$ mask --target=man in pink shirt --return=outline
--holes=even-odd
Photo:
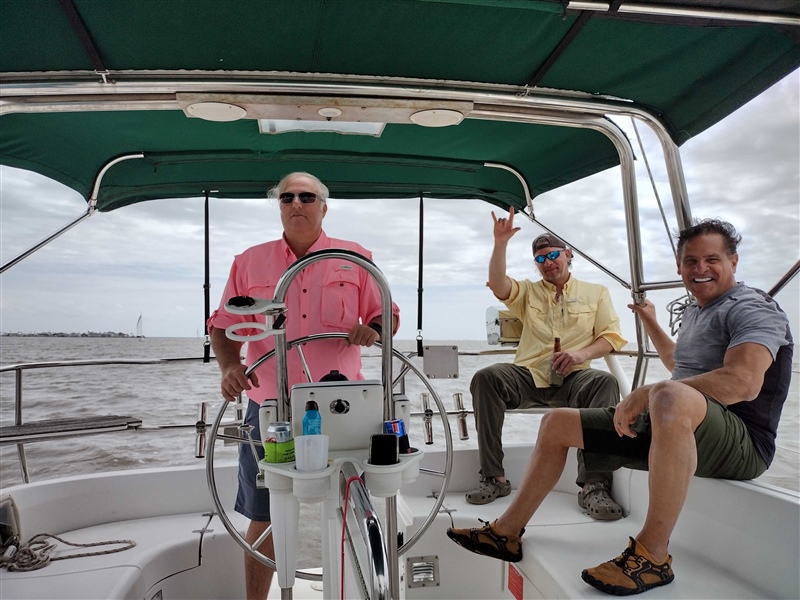
[[[307,173],[293,173],[284,177],[269,195],[280,200],[280,214],[284,232],[281,239],[254,246],[236,256],[218,309],[208,321],[212,345],[222,373],[221,390],[225,400],[233,401],[245,391],[249,400],[244,423],[254,426],[253,437],[259,439],[258,410],[263,400],[277,398],[275,361],[268,361],[247,379],[244,374],[247,366],[275,347],[273,337],[247,343],[246,365],[241,362],[240,354],[242,343],[226,338],[225,328],[244,321],[266,322],[263,315],[246,316],[234,315],[224,309],[225,302],[236,295],[273,299],[277,282],[290,265],[310,252],[331,248],[351,250],[371,260],[371,253],[356,243],[328,237],[322,229],[322,221],[327,211],[328,188],[317,178]],[[285,298],[287,307],[285,328],[287,341],[317,333],[330,332],[348,332],[347,340],[322,340],[306,345],[303,350],[312,380],[318,381],[332,370],[337,370],[351,380],[362,379],[360,346],[370,346],[381,340],[383,322],[379,289],[370,274],[347,260],[329,259],[316,262],[301,271],[291,283]],[[248,447],[241,446],[239,460],[239,486],[235,509],[252,520],[245,537],[249,544],[253,544],[270,524],[269,491],[255,488],[256,464]],[[244,557],[247,599],[265,599],[270,586],[273,571],[246,553]],[[288,351],[287,372],[289,386],[306,381],[297,351]],[[274,556],[271,536],[258,549],[270,556]],[[394,304],[391,331],[396,332],[399,322],[399,308]]]

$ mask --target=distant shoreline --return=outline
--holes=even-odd
[[[81,333],[49,332],[21,333],[23,332],[0,332],[0,337],[69,337],[92,338],[133,338],[138,337],[131,334],[107,331],[108,332],[85,332]]]

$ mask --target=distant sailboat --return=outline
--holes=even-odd
[[[136,328],[136,337],[139,338],[144,338],[143,331],[142,319],[142,315],[140,314],[137,321]]]

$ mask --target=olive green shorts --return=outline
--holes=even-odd
[[[701,477],[747,480],[760,476],[767,467],[752,441],[743,421],[716,400],[706,395],[707,415],[695,431],[697,454],[697,467],[695,475]],[[637,433],[637,438],[619,437],[614,426],[615,407],[580,409],[584,443],[584,458],[587,470],[615,470],[621,467],[648,471],[648,460],[651,438],[651,425],[648,413],[642,414],[631,428]]]

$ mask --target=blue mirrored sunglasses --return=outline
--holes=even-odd
[[[280,202],[286,204],[291,204],[294,200],[295,196],[297,196],[301,203],[308,204],[313,203],[317,200],[317,195],[313,193],[307,192],[302,192],[298,194],[284,192],[279,195]]]
[[[559,257],[562,252],[558,250],[554,250],[547,253],[547,254],[535,256],[534,258],[535,262],[541,264],[545,263],[546,259],[553,261]]]

